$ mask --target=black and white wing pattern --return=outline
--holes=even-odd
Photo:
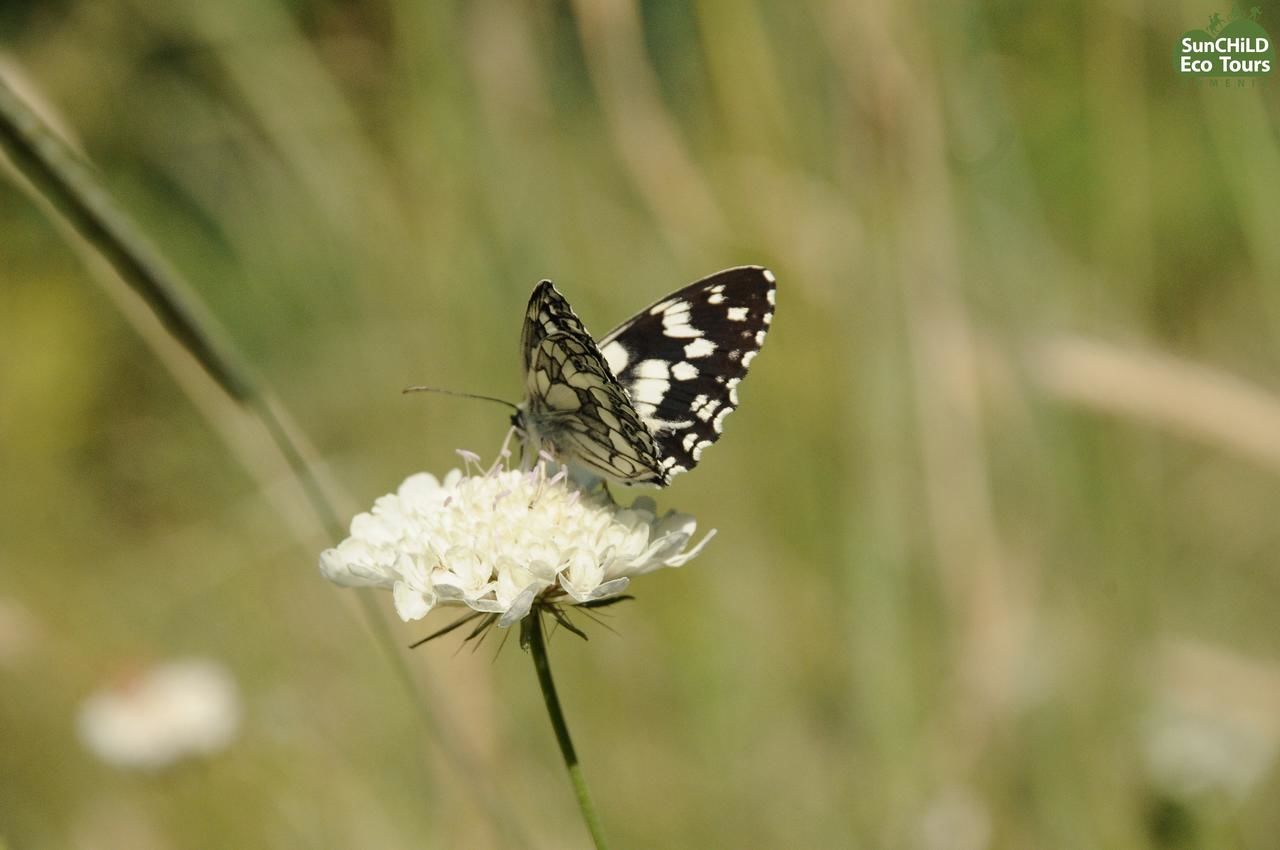
[[[639,416],[653,434],[668,477],[693,468],[701,458],[703,451],[721,437],[726,416],[738,406],[738,387],[763,344],[773,318],[777,284],[771,271],[757,266],[742,266],[718,272],[665,297],[620,325],[600,340],[599,346],[613,375],[629,393]]]
[[[537,286],[529,302],[522,333],[522,348],[526,379],[526,401],[520,407],[515,421],[534,450],[550,449],[562,462],[579,464],[598,476],[626,484],[651,483],[662,487],[667,481],[651,431],[640,419],[629,396],[611,372],[594,340],[550,281],[544,280]]]
[[[764,341],[774,312],[775,280],[767,269],[750,266],[727,269],[679,290],[637,314],[604,337],[597,345],[559,292],[547,280],[540,283],[530,299],[521,338],[528,395],[515,420],[534,449],[548,448],[563,462],[577,464],[602,477],[625,484],[666,485],[675,474],[691,469],[723,431],[724,418],[738,405],[737,388]]]

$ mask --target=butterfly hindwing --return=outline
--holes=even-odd
[[[653,435],[668,476],[694,468],[705,449],[721,437],[725,418],[738,405],[737,388],[762,345],[772,320],[776,294],[775,277],[765,268],[746,266],[723,270],[667,296],[631,318],[602,338],[598,346],[613,374],[628,393],[639,416]]]

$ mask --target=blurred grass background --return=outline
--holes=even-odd
[[[727,265],[765,263],[779,276],[779,315],[722,443],[658,500],[695,514],[720,536],[689,568],[646,576],[587,645],[559,633],[551,646],[563,698],[607,830],[618,847],[1275,847],[1280,831],[1275,751],[1280,730],[1280,477],[1280,164],[1275,83],[1213,88],[1176,78],[1169,62],[1175,39],[1217,10],[1191,3],[935,4],[601,0],[449,3],[244,0],[169,3],[8,0],[0,9],[2,67],[86,152],[110,190],[185,277],[287,407],[357,510],[419,468],[443,472],[463,447],[491,457],[506,430],[506,414],[478,403],[399,395],[412,382],[518,397],[518,327],[531,285],[551,276],[596,334],[676,287]],[[12,179],[0,188],[0,829],[11,847],[575,847],[586,843],[527,658],[512,645],[457,653],[451,638],[410,654],[488,787],[438,754],[346,597],[319,577],[315,557],[328,544],[284,474],[254,464],[253,438],[204,383],[140,336],[102,274]],[[117,669],[187,653],[227,662],[245,690],[245,731],[227,754],[150,777],[120,774],[94,762],[73,735],[77,703]],[[1192,716],[1173,744],[1151,731],[1170,712]],[[449,619],[445,615],[395,630],[405,644]],[[506,810],[515,832],[496,827],[479,794]],[[1157,767],[1191,750],[1177,777]]]

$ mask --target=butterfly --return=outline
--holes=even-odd
[[[513,423],[533,452],[548,451],[561,462],[616,483],[666,486],[674,475],[692,469],[722,433],[725,419],[738,405],[737,388],[764,342],[774,314],[776,285],[773,273],[755,265],[723,270],[676,291],[628,319],[596,342],[549,279],[541,281],[532,293],[524,320],[521,343],[527,395],[513,417]]]

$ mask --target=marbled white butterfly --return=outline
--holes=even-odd
[[[617,483],[665,486],[675,474],[694,468],[705,449],[720,437],[726,416],[738,405],[737,388],[770,328],[775,302],[775,277],[767,269],[747,265],[718,272],[665,297],[621,324],[596,343],[550,280],[539,282],[529,301],[521,336],[527,395],[512,420],[532,451],[548,451],[560,461]]]

